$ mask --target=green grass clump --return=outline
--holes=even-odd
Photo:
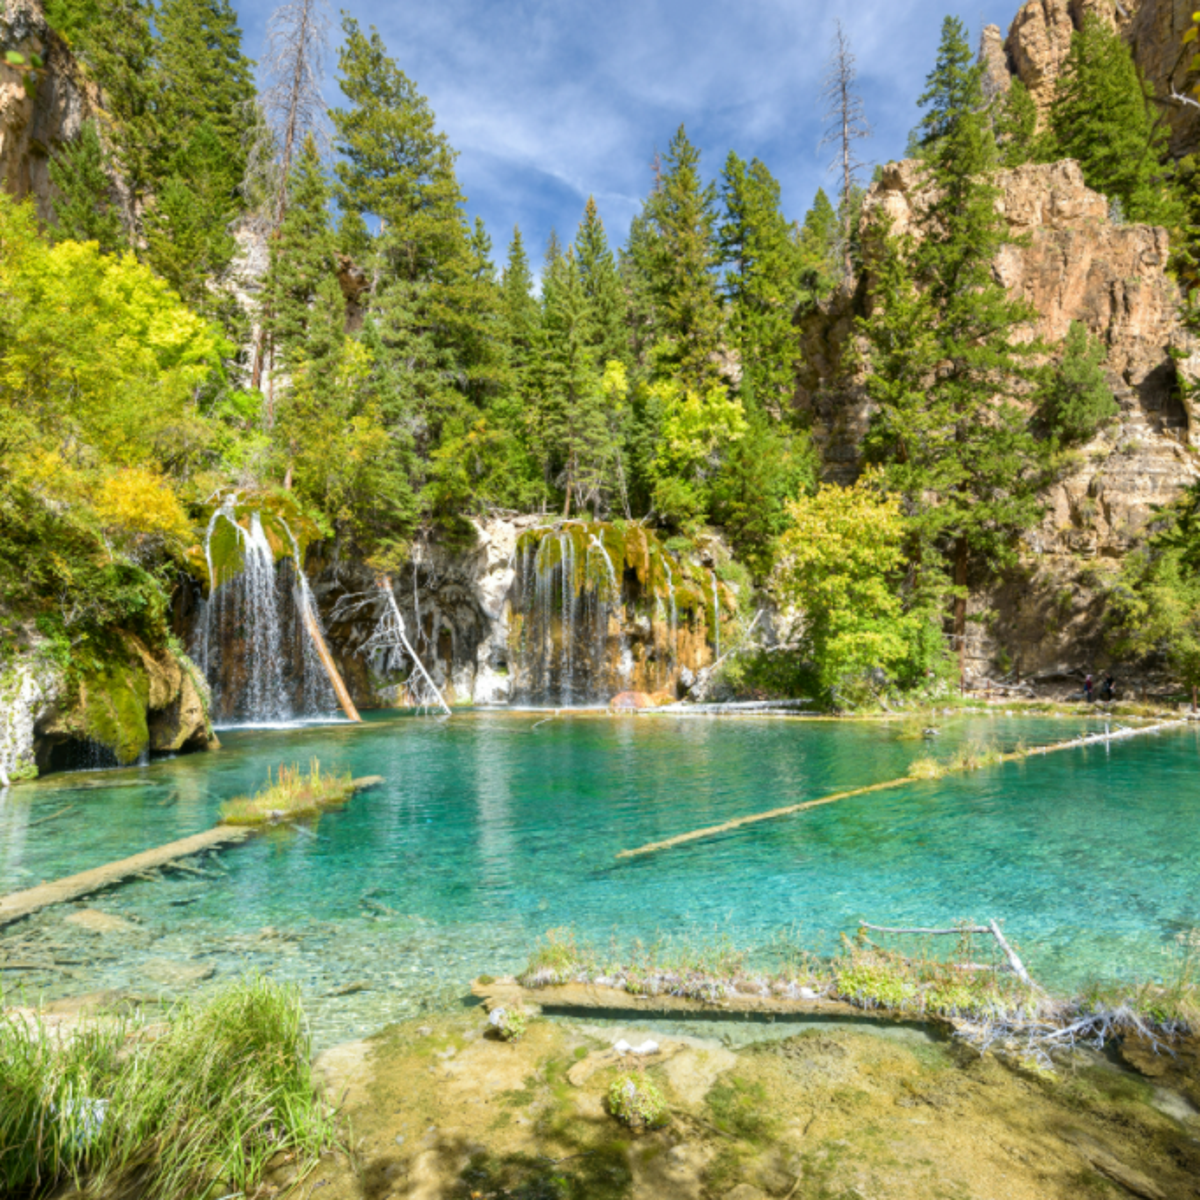
[[[61,1035],[9,1014],[0,1023],[0,1194],[17,1197],[41,1198],[68,1180],[91,1195],[135,1193],[144,1200],[201,1200],[234,1192],[250,1193],[261,1179],[268,1162],[282,1151],[311,1162],[334,1139],[330,1115],[315,1097],[309,1066],[310,1046],[297,993],[259,978],[228,987],[204,1004],[182,1003],[171,1012],[163,1027],[149,1029],[120,1022],[89,1024]]]
[[[911,779],[940,779],[945,773],[946,769],[940,761],[931,756],[923,756],[912,761],[909,765],[907,773]]]
[[[323,808],[346,801],[354,791],[350,772],[322,775],[319,760],[312,758],[307,776],[295,765],[289,767],[281,765],[277,776],[273,782],[268,771],[268,786],[252,797],[239,797],[221,805],[221,822],[228,825],[253,826],[273,824],[315,814]]]
[[[519,982],[528,987],[551,986],[570,981],[591,965],[592,954],[586,948],[579,945],[572,930],[563,928],[550,929],[535,948],[525,969],[518,978]]]
[[[615,1078],[609,1087],[608,1102],[610,1111],[616,1118],[632,1128],[652,1128],[663,1124],[667,1121],[668,1109],[666,1101],[657,1085],[642,1073],[623,1073]]]

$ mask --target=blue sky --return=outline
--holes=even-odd
[[[780,181],[788,218],[801,219],[818,187],[834,188],[826,168],[832,150],[819,147],[822,129],[821,81],[837,16],[841,16],[858,60],[860,88],[876,136],[861,146],[864,159],[881,162],[900,156],[918,112],[914,104],[934,59],[943,16],[950,12],[967,22],[974,44],[986,22],[1007,28],[1018,2],[989,0],[970,12],[945,7],[947,0],[865,0],[847,11],[811,0],[436,0],[386,3],[340,0],[364,26],[377,26],[392,56],[425,94],[459,156],[458,171],[470,214],[483,216],[501,262],[514,224],[519,224],[536,268],[552,226],[564,241],[572,239],[588,195],[594,193],[613,244],[620,242],[650,185],[652,155],[665,147],[681,122],[702,152],[705,172],[715,178],[729,150],[762,159]],[[257,59],[272,0],[233,0],[244,30],[246,54]],[[339,96],[331,74],[326,93],[332,102]]]

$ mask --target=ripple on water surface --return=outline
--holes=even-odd
[[[1080,750],[865,796],[617,865],[616,851],[737,816],[899,776],[930,746],[900,737],[898,725],[764,719],[688,720],[465,713],[448,720],[386,717],[365,725],[228,732],[221,752],[162,761],[135,770],[55,778],[9,792],[0,805],[0,892],[92,867],[209,827],[222,801],[262,785],[270,768],[319,756],[323,766],[385,776],[387,783],[310,826],[278,830],[204,861],[204,872],[130,883],[90,902],[131,923],[125,933],[97,934],[64,922],[68,909],[52,909],[1,933],[6,957],[65,963],[68,973],[7,972],[6,985],[62,994],[112,987],[155,989],[259,968],[302,987],[321,1043],[356,1035],[460,992],[471,975],[515,968],[546,928],[569,925],[594,942],[721,934],[761,949],[781,930],[799,926],[805,943],[826,951],[859,921],[928,924],[1000,916],[1045,981],[1067,988],[1096,972],[1145,977],[1159,973],[1178,933],[1200,925],[1200,792],[1195,771],[1200,743],[1192,730]],[[969,739],[1049,744],[1079,732],[1081,720],[948,718],[933,750],[942,757]]]

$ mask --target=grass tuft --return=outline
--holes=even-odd
[[[297,992],[262,979],[249,979],[226,988],[204,1004],[180,1003],[161,1027],[149,1028],[124,1022],[92,1022],[67,1032],[50,1032],[35,1020],[10,1012],[0,1018],[0,1194],[37,1200],[67,1182],[91,1195],[136,1194],[144,1200],[202,1200],[235,1192],[252,1193],[270,1160],[283,1151],[311,1164],[333,1140],[332,1116],[315,1095],[309,1067],[310,1047]]]
[[[353,793],[354,789],[350,772],[322,775],[319,760],[312,758],[308,775],[303,774],[298,766],[280,766],[278,775],[273,781],[268,771],[268,786],[252,797],[237,797],[221,806],[221,822],[228,825],[253,826],[278,823],[317,813],[323,808],[345,802]]]

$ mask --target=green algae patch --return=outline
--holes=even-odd
[[[307,775],[296,765],[281,765],[275,778],[268,773],[268,785],[252,797],[237,797],[221,806],[221,824],[240,826],[260,826],[277,824],[317,814],[325,809],[345,802],[356,791],[381,781],[378,776],[354,780],[349,772],[334,774],[322,773],[319,761],[313,758]]]

